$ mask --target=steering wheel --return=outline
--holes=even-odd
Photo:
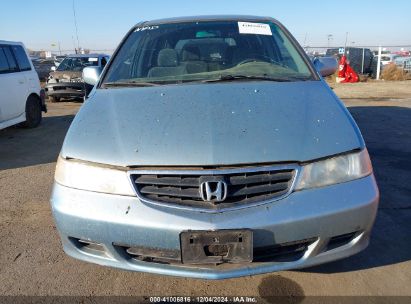
[[[262,55],[263,54],[258,54],[254,53],[256,54],[250,54],[249,57],[251,58],[248,58],[239,62],[237,65],[241,65],[250,62],[254,62],[259,61],[272,63],[272,59],[268,56]]]
[[[239,62],[237,65],[238,66],[246,63],[253,62],[267,62],[269,63],[278,65],[284,67],[288,67],[283,64],[272,59],[271,57],[260,54],[252,54],[249,56],[254,56],[254,58],[248,58]]]

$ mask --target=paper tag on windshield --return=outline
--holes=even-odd
[[[268,35],[272,35],[271,29],[269,25],[268,24],[260,23],[240,22],[238,22],[239,30],[240,34],[249,34]]]
[[[91,62],[97,62],[98,60],[98,58],[89,58],[88,61]]]

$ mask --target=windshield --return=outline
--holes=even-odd
[[[96,57],[66,57],[60,64],[57,69],[57,71],[82,71],[85,67],[90,66],[98,66],[98,58]]]
[[[129,36],[120,49],[104,78],[103,87],[115,84],[154,84],[177,83],[193,81],[211,81],[220,79],[262,79],[284,81],[297,81],[313,79],[311,71],[295,47],[280,28],[275,24],[270,22],[262,23],[226,21],[197,22],[164,24],[136,28]]]

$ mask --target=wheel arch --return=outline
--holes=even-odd
[[[38,101],[42,111],[46,113],[47,113],[47,108],[45,104],[44,99],[43,101],[41,95],[35,92],[31,92],[28,96],[26,100],[26,105],[27,107],[27,103],[30,98],[36,98]]]
[[[39,95],[40,94],[34,93],[36,92],[32,92],[27,96],[26,101],[26,105],[28,101],[30,98],[36,98],[41,104],[41,99]]]

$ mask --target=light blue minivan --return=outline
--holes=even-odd
[[[139,23],[130,30],[103,71],[98,67],[88,67],[82,72],[85,81],[96,86],[75,118],[66,136],[57,165],[51,201],[53,213],[66,254],[82,260],[123,269],[161,274],[209,279],[222,279],[311,266],[350,256],[364,249],[368,244],[378,205],[379,193],[363,138],[356,124],[346,108],[321,77],[334,73],[338,64],[332,58],[315,58],[312,63],[291,34],[276,20],[266,17],[244,16],[202,16],[158,20]]]

